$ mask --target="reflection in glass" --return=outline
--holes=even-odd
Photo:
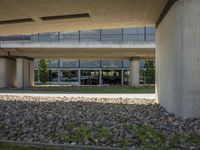
[[[63,82],[78,82],[78,70],[61,70],[60,73],[60,81]]]
[[[37,82],[39,81],[38,74],[38,70],[34,70],[34,81]]]
[[[81,70],[81,85],[98,85],[99,83],[99,77],[100,73],[99,70]]]
[[[121,85],[121,70],[102,70],[102,84],[115,85]]]
[[[100,67],[100,60],[81,60],[80,62],[80,66],[81,68],[85,68],[90,67],[88,68],[93,67],[98,67],[96,68]]]
[[[60,60],[60,67],[62,68],[66,67],[67,68],[78,68],[79,66],[79,60]]]
[[[52,82],[58,82],[58,70],[49,70],[49,81]]]
[[[124,75],[123,74],[124,78],[124,85],[129,85],[129,79],[130,71],[129,70],[125,70],[123,71]]]
[[[49,60],[48,63],[48,67],[51,68],[58,68],[58,60]]]
[[[114,68],[118,67],[122,67],[122,60],[102,60],[101,63],[101,67],[105,67],[103,68],[110,67]]]

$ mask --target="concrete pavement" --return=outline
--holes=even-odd
[[[0,95],[10,95],[14,96],[12,95],[19,96],[42,96],[47,97],[45,96],[56,97],[88,97],[92,98],[91,97],[95,98],[96,97],[101,98],[99,97],[104,98],[142,98],[140,99],[146,98],[151,99],[155,99],[155,94],[116,94],[100,93],[64,93],[58,92],[60,93],[56,92],[26,92],[26,91],[22,93],[21,92],[13,91],[9,92],[11,91],[7,91],[5,92],[1,92]]]

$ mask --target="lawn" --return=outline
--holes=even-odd
[[[36,87],[24,89],[27,91],[44,92],[58,92],[75,93],[131,93],[155,93],[155,87],[153,86],[144,86],[140,87],[122,86],[36,86]]]

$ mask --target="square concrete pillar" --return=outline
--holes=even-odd
[[[131,58],[130,61],[129,66],[130,74],[129,81],[129,85],[132,86],[136,87],[139,86],[140,78],[140,59],[138,58]]]
[[[200,118],[200,53],[200,16],[199,18],[200,10],[200,0],[180,0],[175,3],[162,21],[157,28],[156,35],[156,87],[157,99],[160,104],[168,111],[175,114],[177,116],[185,118]]]
[[[8,58],[4,57],[1,57],[0,60],[0,88],[13,87],[17,86],[16,85],[16,60],[12,58],[6,57]]]
[[[34,86],[34,60],[29,60],[29,67],[30,77],[29,82],[29,86]]]
[[[17,87],[19,88],[23,88],[27,87],[34,86],[34,65],[33,60],[28,59],[24,58],[17,58],[16,60],[16,64],[17,80]]]
[[[81,70],[79,68],[78,73],[78,84],[81,85]]]

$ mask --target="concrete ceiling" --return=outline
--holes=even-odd
[[[109,28],[130,27],[135,26],[154,25],[158,19],[168,0],[0,0],[0,35],[27,34],[31,33],[46,32],[60,31],[73,30],[78,30],[104,28]]]

